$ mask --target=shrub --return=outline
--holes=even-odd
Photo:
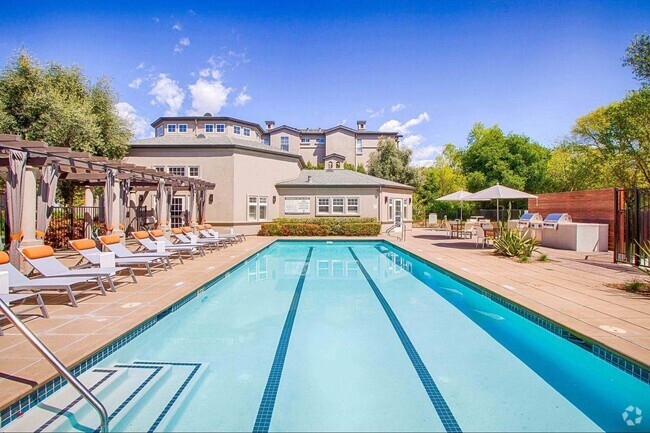
[[[335,236],[375,236],[379,234],[381,229],[381,224],[374,218],[356,218],[342,217],[340,218],[277,218],[273,222],[262,224],[259,235],[264,236],[326,236],[330,235]]]
[[[511,229],[503,232],[500,238],[494,240],[494,248],[497,253],[509,257],[516,257],[520,258],[524,257],[528,258],[532,256],[533,252],[536,252],[539,241],[533,237],[528,237],[528,231],[522,233],[515,229]]]
[[[376,236],[380,233],[381,229],[381,224],[377,222],[370,222],[366,223],[353,223],[347,224],[343,226],[345,236]]]

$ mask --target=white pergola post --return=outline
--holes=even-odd
[[[37,187],[39,180],[40,170],[33,167],[27,167],[24,178],[23,213],[21,224],[21,229],[23,233],[23,237],[21,241],[21,247],[39,245],[43,244],[43,239],[36,239],[36,215]]]

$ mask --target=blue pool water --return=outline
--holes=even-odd
[[[650,386],[594,356],[590,352],[524,318],[429,265],[380,242],[277,242],[100,363],[104,367],[140,361],[207,364],[207,368],[164,423],[166,431],[648,431],[650,427]],[[116,430],[143,429],[132,415],[111,426]],[[644,414],[629,426],[622,415],[630,405]],[[146,411],[157,397],[155,391],[134,410]]]

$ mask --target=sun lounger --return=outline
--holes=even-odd
[[[21,248],[20,253],[30,265],[42,275],[46,277],[71,276],[81,276],[100,277],[108,282],[111,291],[116,291],[113,278],[118,273],[122,273],[126,272],[126,277],[131,277],[136,283],[134,274],[130,268],[122,267],[98,268],[76,269],[69,269],[54,257],[54,251],[50,246],[44,245]]]
[[[155,242],[150,239],[148,231],[139,231],[137,232],[133,232],[132,234],[134,238],[144,248],[146,253],[157,253],[157,246]],[[170,249],[165,248],[166,252],[176,257],[183,263],[183,261],[181,253],[185,247],[185,252],[188,252],[187,247],[178,246]],[[191,256],[192,260],[194,258],[192,254]],[[191,246],[190,251],[191,253]]]
[[[198,225],[194,228],[196,228],[200,235],[204,239],[212,239],[223,242],[224,245],[233,245],[237,240],[233,237],[225,238],[227,237],[221,237],[217,235],[214,235],[207,231],[204,226]]]
[[[73,249],[82,255],[82,259],[78,264],[79,268],[90,267],[95,267],[100,265],[100,257],[101,251],[97,248],[94,240],[90,239],[82,239],[78,240],[70,241],[69,242]],[[131,258],[121,258],[115,257],[115,264],[120,266],[131,267],[142,266],[146,269],[149,276],[152,276],[151,267],[154,266],[163,266],[166,270],[166,265],[163,260],[156,258],[141,257]],[[88,263],[82,264],[84,258]],[[134,278],[134,282],[136,282],[135,277]]]
[[[221,247],[225,247],[227,246],[225,241],[221,240],[211,237],[203,237],[201,238],[194,234],[191,227],[183,227],[182,229],[183,233],[190,241],[194,243],[214,245],[218,249]]]
[[[169,259],[172,253],[150,253],[146,252],[138,253],[133,252],[120,243],[120,238],[116,235],[108,235],[99,237],[101,243],[111,252],[115,253],[116,257],[123,258],[152,258],[157,259],[163,262],[166,268],[164,269],[171,268],[171,263]]]
[[[45,318],[49,317],[46,307],[40,294],[36,293],[28,294],[9,294],[9,287],[3,289],[0,287],[0,300],[9,306],[22,305],[26,306],[24,308],[13,312],[17,315],[24,315],[29,312],[36,309],[40,310],[42,316]],[[35,299],[36,304],[24,304],[27,299]],[[2,328],[0,326],[0,336],[4,335],[3,334]],[[0,319],[4,317],[4,315],[0,313]]]
[[[204,242],[196,242],[192,241],[188,236],[187,238],[185,231],[181,229],[177,228],[172,228],[171,231],[172,236],[179,242],[176,244],[191,245],[199,245],[203,247],[208,247],[211,253],[213,250],[213,246],[217,244],[209,240],[205,240]],[[217,247],[218,250],[218,244]]]
[[[168,238],[164,236],[164,232],[161,230],[153,230],[149,231],[149,235],[156,241],[160,242],[164,242],[166,249],[172,250],[177,249],[182,252],[188,252],[193,260],[194,253],[197,252],[204,257],[205,253],[205,249],[203,245],[190,243],[186,244],[175,244],[168,239]]]
[[[204,228],[206,229],[208,233],[216,237],[222,237],[227,239],[231,238],[234,239],[239,242],[242,242],[246,240],[245,235],[238,233],[233,233],[231,228],[231,233],[229,234],[216,232],[212,227],[212,225],[208,224],[203,224]]]
[[[83,276],[69,277],[48,277],[29,279],[11,264],[7,253],[0,251],[0,271],[8,272],[9,276],[9,287],[11,292],[34,291],[63,291],[67,293],[73,307],[77,307],[75,295],[82,294],[92,290],[99,290],[102,295],[106,295],[106,293],[100,277]],[[86,287],[87,283],[92,283],[91,287]]]

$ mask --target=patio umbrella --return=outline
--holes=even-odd
[[[528,193],[503,186],[498,183],[493,186],[470,195],[471,196],[465,198],[466,201],[497,200],[497,224],[499,221],[499,200],[509,200],[522,199],[537,198],[537,196]]]
[[[463,202],[468,201],[483,201],[481,200],[469,200],[467,199],[473,195],[473,193],[468,192],[461,189],[461,190],[444,196],[436,199],[436,201],[457,201],[461,202],[461,208],[460,206],[461,213],[460,217],[462,221],[462,209],[463,211],[462,204]],[[483,199],[486,201],[489,199]]]

